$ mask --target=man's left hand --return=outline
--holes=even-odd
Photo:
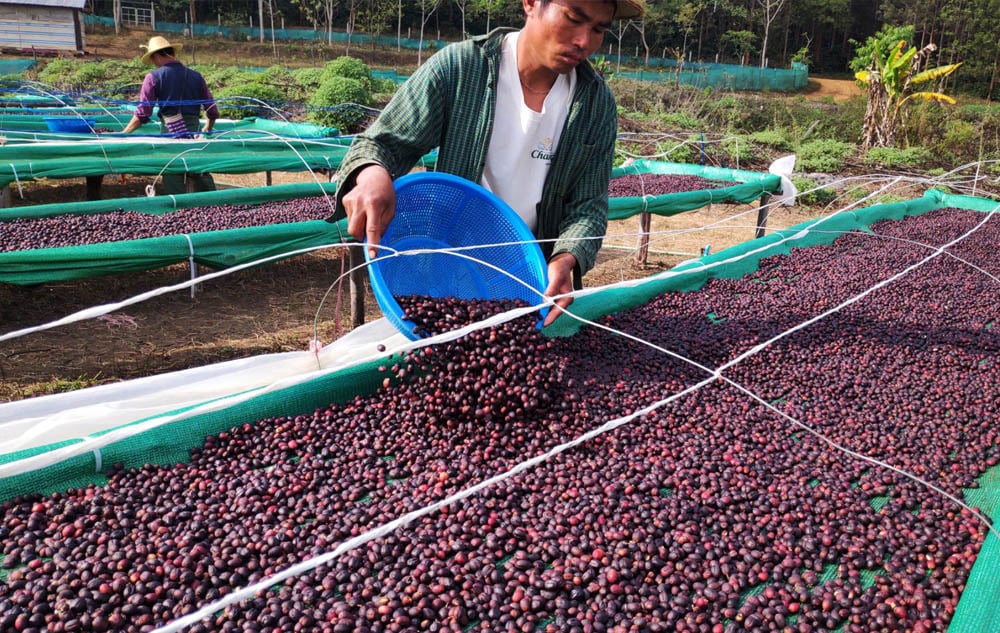
[[[548,262],[548,273],[549,283],[544,296],[555,298],[554,304],[550,309],[543,324],[543,327],[551,324],[574,300],[570,294],[573,290],[573,272],[577,263],[575,256],[570,253],[565,252],[557,255]]]

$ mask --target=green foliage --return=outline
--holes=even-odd
[[[960,108],[942,107],[935,103],[919,103],[912,109],[905,131],[908,145],[925,147],[935,159],[954,165],[982,159],[992,154],[1000,152],[1000,108],[995,108],[982,104]]]
[[[855,186],[847,189],[845,193],[851,202],[856,203],[865,199],[869,194],[868,190],[860,186]]]
[[[99,62],[84,62],[68,59],[54,59],[37,72],[37,80],[44,85],[63,91],[80,91],[97,92],[108,97],[121,97],[127,94],[137,94],[142,81],[149,68],[143,66],[136,60],[125,62],[114,60],[107,60]]]
[[[748,138],[751,142],[770,147],[783,151],[791,151],[793,147],[793,143],[784,129],[765,129],[750,134]]]
[[[220,91],[231,85],[236,85],[254,82],[260,74],[233,66],[218,67],[214,66],[198,67],[210,89],[215,93]]]
[[[833,189],[826,187],[820,187],[816,181],[808,178],[796,177],[792,177],[791,179],[798,192],[796,203],[801,205],[810,206],[825,206],[834,202],[837,198],[837,194]]]
[[[366,117],[365,109],[357,106],[368,106],[370,102],[370,94],[366,86],[359,80],[347,77],[334,76],[322,83],[309,100],[308,104],[313,107],[309,117],[311,121],[319,125],[339,128],[342,133],[353,133]]]
[[[791,58],[790,61],[794,63],[800,63],[806,66],[810,66],[812,63],[812,59],[809,46],[804,46],[794,53]]]
[[[872,206],[876,205],[885,204],[892,204],[901,202],[905,202],[908,200],[906,198],[893,194],[884,194],[876,197],[872,200]]]
[[[877,147],[869,149],[863,158],[866,165],[877,165],[885,168],[912,167],[918,166],[930,160],[932,154],[922,147],[912,147],[903,149],[884,147]]]
[[[615,95],[616,101],[619,107],[631,112],[640,112],[646,114],[651,114],[662,111],[672,112],[676,110],[669,104],[663,102],[668,97],[666,85],[660,85],[654,82],[642,81],[620,77],[615,77],[607,82]]]
[[[248,117],[271,118],[277,118],[279,113],[286,101],[286,91],[264,82],[258,76],[256,80],[241,84],[233,83],[213,92],[222,118],[240,119]]]
[[[873,62],[873,54],[877,54],[878,59],[885,60],[900,42],[912,43],[914,38],[914,29],[913,25],[897,27],[885,23],[877,34],[867,38],[863,44],[851,38],[850,43],[856,47],[855,57],[849,63],[850,70],[854,73],[861,71],[870,67]]]
[[[699,137],[691,136],[684,142],[675,141],[659,144],[657,144],[658,153],[663,154],[663,160],[680,163],[693,163],[697,161],[700,155],[698,148],[700,143]]]
[[[325,83],[336,77],[340,77],[354,79],[362,84],[366,92],[370,92],[373,84],[373,78],[370,68],[361,60],[347,55],[339,57],[324,64],[322,70],[321,83]]]
[[[373,94],[393,94],[397,88],[396,82],[389,78],[373,77],[372,86],[371,90]]]
[[[975,155],[981,137],[982,127],[961,119],[948,119],[944,124],[943,135],[941,145],[942,155],[949,156],[955,159],[961,156]]]
[[[259,77],[260,82],[278,86],[283,86],[288,87],[298,82],[286,67],[278,65],[274,65],[266,69]]]
[[[66,90],[74,87],[69,84],[69,79],[75,72],[78,65],[74,60],[68,59],[54,59],[45,64],[37,73],[37,80],[42,83],[54,88]]]
[[[695,116],[687,112],[670,112],[659,114],[656,118],[660,123],[666,126],[687,129],[698,129],[702,126],[700,122]]]
[[[753,160],[752,144],[744,137],[736,136],[729,136],[722,140],[720,145],[723,152],[733,166],[744,165]]]
[[[840,171],[843,167],[844,161],[856,148],[853,144],[843,142],[830,139],[820,139],[812,141],[808,141],[799,145],[796,150],[797,156],[797,170],[807,172],[824,172],[828,173]]]
[[[642,155],[642,148],[640,145],[633,143],[625,143],[620,140],[616,140],[616,147],[613,159],[613,167],[619,167],[627,159],[638,155]]]
[[[294,100],[304,102],[318,89],[322,82],[322,69],[314,67],[307,67],[303,68],[294,69],[291,73],[296,83],[293,94],[289,95]]]
[[[720,47],[725,51],[729,52],[739,59],[754,54],[758,51],[756,44],[758,37],[754,32],[745,30],[732,31],[725,31],[720,38]]]

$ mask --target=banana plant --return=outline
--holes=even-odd
[[[903,108],[908,103],[915,100],[934,101],[953,105],[957,102],[954,98],[940,91],[914,90],[914,86],[936,81],[953,73],[961,66],[962,62],[919,70],[925,61],[936,49],[935,44],[929,44],[920,49],[908,47],[906,41],[899,41],[884,57],[880,55],[877,46],[872,56],[872,64],[866,69],[856,72],[855,79],[868,88],[868,105],[863,125],[862,146],[865,150],[875,147],[892,147],[897,133],[905,121],[906,112]]]

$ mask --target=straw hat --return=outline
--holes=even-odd
[[[182,48],[181,44],[172,45],[168,40],[161,36],[154,36],[150,38],[148,45],[145,46],[146,51],[142,56],[140,61],[144,64],[151,64],[151,56],[157,52],[167,48],[172,48],[176,52]]]
[[[644,0],[616,0],[617,7],[615,15],[615,19],[630,19],[640,17],[644,15],[646,8]]]

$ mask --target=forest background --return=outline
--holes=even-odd
[[[963,63],[963,71],[948,79],[950,90],[996,101],[1000,84],[1000,0],[652,0],[647,0],[648,12],[643,20],[620,24],[607,37],[607,42],[643,56],[689,61],[731,63],[782,68],[794,61],[805,63],[813,74],[824,75],[857,71],[850,66],[857,45],[886,26],[913,25],[916,39],[910,43],[918,49],[933,43],[940,52],[937,64]],[[264,24],[266,28],[297,28],[406,37],[453,40],[501,25],[516,25],[522,23],[521,3],[514,0],[161,0],[155,3],[157,20],[185,23],[243,26]],[[148,5],[152,3],[124,0],[91,0],[85,9],[97,15],[112,16],[117,5]]]

